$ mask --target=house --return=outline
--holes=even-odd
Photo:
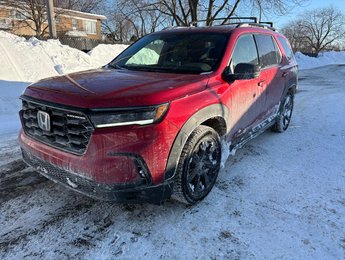
[[[80,37],[97,40],[102,40],[101,27],[101,22],[107,19],[106,16],[59,8],[55,8],[55,14],[56,28],[58,36]],[[29,16],[28,8],[23,8],[23,10],[2,4],[0,3],[0,30],[5,30],[17,35],[32,36],[36,36],[36,31],[30,27],[35,27],[33,22],[26,18]],[[47,23],[46,14],[44,14],[44,21],[42,25],[42,30],[47,27]],[[43,36],[47,36],[49,33],[49,28],[47,28]],[[27,25],[29,22],[32,26]]]

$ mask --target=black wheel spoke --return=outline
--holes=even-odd
[[[200,161],[200,157],[197,155],[199,154],[193,153],[191,157],[190,163],[193,163],[193,165],[198,165]]]
[[[205,172],[203,175],[205,188],[207,188],[210,184],[210,179],[207,173]]]
[[[212,159],[209,159],[204,162],[204,163],[207,169],[211,169],[215,167],[216,166],[216,162],[215,164]]]
[[[198,174],[198,170],[199,169],[195,168],[188,174],[187,181],[188,183],[192,183],[195,178]]]
[[[200,175],[197,175],[195,187],[195,191],[196,193],[200,193],[200,192],[202,189],[201,184],[201,180]]]

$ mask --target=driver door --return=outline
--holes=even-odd
[[[263,80],[259,76],[258,78],[237,80],[229,83],[229,88],[228,92],[230,96],[229,101],[232,128],[230,134],[232,141],[236,140],[247,134],[254,125],[260,113],[261,105],[264,101],[260,95],[259,86]],[[233,73],[237,64],[242,63],[249,63],[255,65],[259,65],[259,62],[257,48],[252,34],[244,34],[238,38],[232,54],[230,62],[230,69]]]

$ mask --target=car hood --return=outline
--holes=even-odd
[[[84,108],[122,107],[129,106],[140,106],[160,104],[167,102],[201,91],[206,88],[208,80],[208,75],[192,75],[150,72],[110,69],[103,68],[44,79],[31,85],[25,90],[24,95],[45,101]]]

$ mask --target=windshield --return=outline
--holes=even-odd
[[[144,37],[128,48],[109,64],[109,66],[120,69],[123,68],[131,70],[138,70],[162,72],[199,74],[201,73],[214,71],[219,66],[226,44],[228,36],[223,34],[209,33],[179,33],[177,34],[157,34]]]

